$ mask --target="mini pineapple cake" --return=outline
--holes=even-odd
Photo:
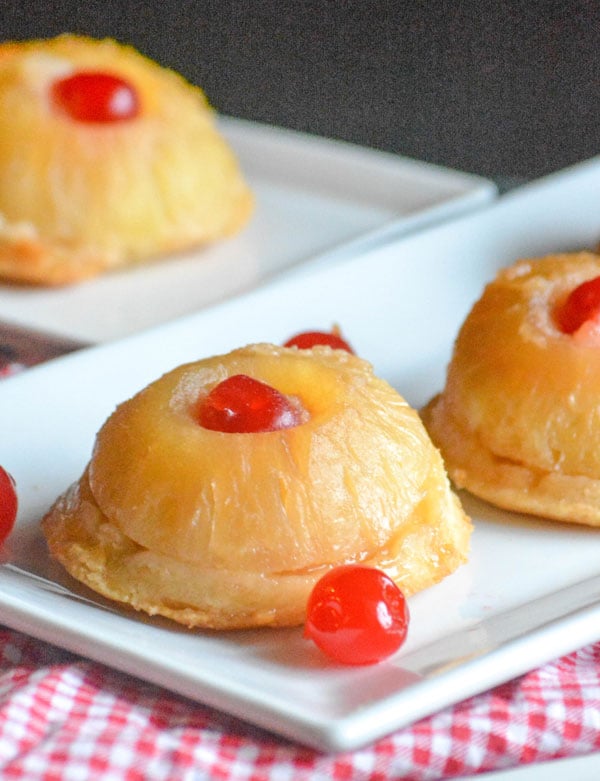
[[[498,273],[475,304],[458,334],[443,391],[423,410],[423,419],[433,440],[442,451],[448,471],[455,484],[503,508],[570,522],[600,527],[600,255],[582,252],[522,260]]]
[[[110,269],[202,245],[235,233],[247,222],[254,201],[232,152],[216,128],[214,115],[202,91],[128,47],[111,40],[98,40],[66,34],[53,39],[0,43],[0,278],[15,282],[50,286],[76,282]]]
[[[368,363],[344,351],[321,346],[306,350],[263,344],[249,346],[174,369],[119,406],[98,433],[91,460],[80,480],[58,499],[41,523],[51,552],[73,576],[101,594],[151,614],[163,615],[186,625],[221,629],[302,624],[310,591],[320,577],[337,564],[359,563],[386,571],[407,596],[440,581],[467,559],[471,526],[449,484],[440,455],[431,442],[417,414],[391,386],[376,377]]]

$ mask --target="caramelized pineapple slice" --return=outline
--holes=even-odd
[[[465,560],[471,526],[450,488],[440,456],[431,443],[418,416],[390,385],[375,376],[368,363],[343,351],[320,347],[309,350],[256,345],[176,368],[117,408],[98,434],[89,468],[78,486],[59,501],[43,522],[52,552],[71,573],[104,594],[144,610],[170,616],[187,624],[220,627],[296,624],[303,620],[306,600],[313,584],[326,570],[340,563],[359,562],[386,569],[407,595],[438,582]],[[297,400],[304,410],[303,422],[290,428],[256,433],[228,433],[203,428],[197,421],[197,403],[226,377],[246,374]]]
[[[76,281],[108,269],[204,244],[236,232],[249,219],[253,201],[233,155],[216,128],[213,114],[202,91],[133,50],[114,41],[64,35],[52,39],[0,44],[0,277],[21,282],[53,285]],[[75,74],[91,72],[119,76],[136,92],[140,112],[129,120],[114,122],[79,121],[55,98],[55,83]]]
[[[504,508],[582,524],[600,525],[600,409],[598,405],[598,388],[600,384],[600,355],[597,336],[585,329],[574,336],[561,331],[555,314],[565,297],[583,281],[600,275],[600,257],[591,253],[575,253],[519,262],[499,272],[469,313],[458,335],[443,392],[429,404],[422,415],[434,441],[442,450],[450,476],[461,487]]]

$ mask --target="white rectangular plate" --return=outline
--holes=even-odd
[[[222,131],[236,152],[256,198],[256,210],[247,227],[238,236],[199,250],[105,275],[78,285],[57,289],[40,289],[0,285],[0,320],[10,321],[88,342],[99,342],[122,337],[195,311],[207,305],[253,287],[266,278],[321,253],[341,250],[340,245],[363,245],[422,226],[428,222],[471,209],[494,198],[496,190],[492,183],[474,176],[364,148],[225,117],[221,121]]]
[[[297,629],[214,634],[188,631],[165,622],[144,620],[103,602],[64,577],[48,560],[37,520],[69,483],[78,478],[91,452],[94,434],[115,405],[176,364],[255,341],[280,342],[296,331],[339,323],[355,348],[417,408],[441,387],[454,336],[465,314],[495,270],[523,255],[593,246],[600,237],[600,161],[595,161],[509,195],[490,207],[310,274],[275,281],[265,287],[178,321],[36,367],[0,384],[0,463],[15,475],[21,500],[20,520],[5,550],[7,566],[0,567],[0,610],[4,623],[222,709],[288,737],[326,750],[351,749],[600,637],[600,531],[511,515],[464,496],[475,526],[470,562],[442,583],[410,600],[411,624],[407,644],[390,661],[367,668],[342,668],[326,662]]]

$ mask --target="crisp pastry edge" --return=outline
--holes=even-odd
[[[55,287],[80,282],[111,270],[146,265],[154,261],[168,262],[168,255],[194,251],[226,239],[242,228],[249,218],[254,208],[254,198],[248,190],[245,197],[241,197],[230,214],[229,223],[213,235],[206,234],[202,240],[194,240],[184,235],[160,247],[150,256],[127,257],[120,252],[97,249],[84,242],[77,244],[62,243],[49,237],[47,239],[8,223],[0,216],[0,279],[9,282],[28,285]]]
[[[42,520],[42,528],[51,554],[73,577],[103,596],[148,614],[164,616],[188,627],[228,630],[269,626],[295,626],[304,622],[306,602],[313,585],[333,564],[299,572],[265,573],[238,572],[231,570],[202,570],[195,565],[151,552],[129,539],[100,512],[91,493],[86,469],[81,479],[60,497]],[[417,517],[410,523],[393,551],[388,548],[360,561],[364,565],[382,568],[394,578],[406,596],[434,585],[466,562],[472,526],[443,474],[445,483],[424,497],[431,523],[420,523]],[[233,602],[241,596],[248,600],[249,609],[237,610]],[[438,479],[440,465],[433,462],[430,480]],[[414,514],[418,515],[424,508],[416,506]],[[190,584],[195,597],[190,600]]]
[[[600,526],[600,481],[583,475],[570,475],[536,468],[498,456],[484,446],[476,434],[465,427],[446,409],[443,394],[437,394],[421,411],[421,417],[434,443],[441,451],[448,473],[456,488],[465,489],[474,495],[502,509],[536,516],[547,519],[590,526]]]

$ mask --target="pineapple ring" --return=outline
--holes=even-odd
[[[151,613],[166,615],[185,624],[221,628],[302,623],[310,589],[323,573],[337,564],[360,562],[385,569],[408,595],[442,579],[466,559],[471,527],[449,485],[439,453],[434,449],[416,412],[386,383],[374,375],[368,363],[345,352],[324,347],[309,350],[255,345],[176,368],[118,407],[99,432],[89,467],[77,485],[59,499],[42,523],[52,554],[78,579],[105,595]],[[199,399],[225,378],[242,372],[300,399],[309,419],[295,427],[256,434],[222,432],[205,429],[197,423],[193,413]]]
[[[423,411],[423,419],[433,440],[441,449],[449,473],[456,485],[503,508],[581,524],[600,526],[600,410],[597,391],[600,381],[600,354],[597,335],[591,331],[570,335],[560,332],[555,320],[556,309],[579,284],[600,274],[600,256],[582,252],[521,261],[501,271],[485,290],[465,320],[456,341],[443,392],[433,399]]]
[[[0,44],[0,277],[23,283],[54,285],[74,282],[112,268],[205,244],[236,232],[248,220],[253,201],[231,151],[216,129],[212,112],[202,91],[130,48],[111,40],[96,40],[80,36],[63,35],[53,39]],[[140,97],[141,111],[138,117],[123,122],[95,123],[76,121],[54,104],[51,95],[54,81],[86,70],[118,75],[132,85]]]

